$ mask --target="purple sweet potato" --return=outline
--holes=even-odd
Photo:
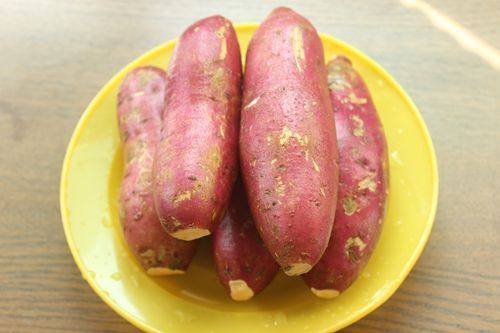
[[[242,173],[249,200],[250,207],[258,229],[266,246],[283,269],[287,275],[298,275],[309,271],[320,259],[328,244],[335,213],[338,179],[338,153],[332,107],[329,95],[322,43],[314,27],[304,18],[288,8],[278,8],[273,11],[254,34],[247,52],[240,138],[240,153]]]
[[[280,268],[263,243],[255,227],[242,183],[238,180],[233,193],[228,212],[215,229],[213,235],[212,249],[216,270],[221,283],[233,299],[239,301],[248,300],[263,290],[272,280]]]
[[[388,185],[387,156],[387,147],[383,130],[369,92],[360,75],[356,72],[351,63],[346,57],[338,56],[328,64],[328,77],[331,99],[333,104],[339,150],[340,179],[336,217],[329,246],[318,264],[303,278],[316,296],[326,298],[335,297],[353,283],[367,262],[378,240],[384,218]]]
[[[209,235],[215,224],[221,217],[228,203],[237,172],[237,152],[241,96],[241,81],[242,77],[240,51],[236,35],[231,22],[220,16],[213,16],[197,22],[188,28],[179,39],[169,64],[165,112],[162,119],[163,128],[155,159],[153,176],[155,205],[163,227],[174,237],[185,240],[191,240]]]
[[[125,168],[120,193],[120,216],[125,238],[131,250],[149,275],[167,275],[184,273],[195,254],[196,242],[188,242],[176,239],[170,236],[164,231],[156,214],[153,203],[152,170],[154,152],[160,139],[161,117],[164,107],[164,101],[166,82],[166,76],[164,71],[158,68],[150,67],[142,67],[133,70],[127,74],[120,88],[118,96],[118,116],[119,128],[124,150]]]

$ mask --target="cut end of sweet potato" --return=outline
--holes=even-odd
[[[291,276],[300,275],[308,272],[313,267],[309,264],[305,263],[295,263],[297,264],[292,264],[285,268],[284,271],[286,275]]]
[[[210,231],[206,229],[196,228],[188,228],[190,229],[185,229],[177,231],[173,233],[171,233],[171,236],[175,238],[187,241],[189,241],[204,237],[210,234]]]
[[[340,292],[334,289],[319,289],[311,288],[312,293],[314,293],[317,297],[327,299],[329,299],[337,297],[340,293]]]
[[[177,269],[172,269],[165,267],[152,267],[147,270],[147,274],[153,276],[158,276],[177,275],[181,275],[185,273],[185,271]]]
[[[244,280],[238,279],[240,280],[231,280],[229,281],[230,293],[231,298],[236,301],[244,301],[248,300],[254,296],[254,292],[253,291],[247,284]]]

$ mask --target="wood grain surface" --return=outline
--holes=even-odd
[[[2,0],[0,6],[0,332],[137,332],[134,328],[105,305],[82,279],[66,244],[61,223],[58,199],[59,177],[65,149],[75,125],[85,107],[103,84],[128,62],[153,47],[176,36],[192,21],[218,12],[237,22],[262,20],[272,8],[284,3],[279,1],[239,0],[205,1],[145,1],[105,0],[74,1]],[[410,275],[391,299],[370,315],[345,330],[349,332],[500,332],[500,69],[497,65],[500,46],[500,1],[396,1],[326,1],[289,1],[285,3],[308,17],[320,31],[335,35],[362,50],[381,64],[396,78],[418,105],[429,128],[436,148],[440,173],[440,194],[438,211],[433,231],[425,251]],[[443,24],[441,14],[452,20],[453,24]]]

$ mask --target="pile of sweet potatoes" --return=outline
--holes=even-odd
[[[324,298],[333,298],[352,284],[370,257],[381,231],[388,188],[387,151],[384,133],[368,89],[346,56],[338,56],[325,64],[322,44],[317,32],[308,20],[288,8],[277,8],[266,18],[251,40],[246,56],[246,70],[243,76],[240,49],[232,22],[220,16],[212,16],[194,23],[179,38],[167,70],[151,67],[139,67],[127,74],[119,90],[117,114],[125,159],[125,169],[120,195],[120,216],[126,241],[137,260],[150,275],[182,274],[186,271],[196,251],[197,239],[212,234],[212,251],[219,280],[234,300],[248,300],[268,286],[280,268],[288,275],[301,275],[314,294]]]

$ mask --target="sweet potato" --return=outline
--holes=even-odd
[[[335,297],[351,285],[367,262],[378,240],[385,212],[385,206],[388,186],[387,151],[385,135],[369,92],[360,75],[356,72],[351,63],[346,57],[338,56],[328,64],[328,79],[334,113],[339,149],[340,181],[336,217],[329,246],[318,264],[304,276],[304,280],[317,296],[325,298]]]
[[[123,179],[120,192],[120,216],[125,238],[131,250],[149,275],[167,275],[184,273],[194,255],[196,248],[196,242],[187,242],[173,238],[164,231],[156,215],[153,204],[152,169],[154,151],[160,138],[161,116],[163,111],[166,82],[166,75],[162,69],[151,67],[141,67],[129,72],[121,85],[118,96],[118,118],[120,134],[123,143],[125,165]]]
[[[169,64],[166,103],[166,111],[163,116],[163,129],[154,164],[154,195],[156,209],[164,228],[174,237],[185,240],[200,238],[209,234],[227,206],[237,171],[237,151],[241,96],[241,66],[240,51],[236,35],[230,21],[220,16],[213,16],[197,22],[191,26],[181,35]]]
[[[213,235],[212,250],[216,269],[221,283],[233,299],[239,301],[247,300],[262,291],[272,280],[278,271],[279,266],[265,247],[255,227],[242,183],[238,181],[233,192],[228,212],[215,229]]]
[[[249,199],[249,203],[259,231],[268,249],[288,275],[298,275],[309,271],[320,258],[327,246],[332,227],[336,204],[338,173],[335,127],[332,118],[332,107],[329,97],[326,68],[324,62],[322,43],[314,27],[304,18],[288,8],[278,8],[273,11],[254,34],[247,52],[240,138],[240,152],[242,172]]]

